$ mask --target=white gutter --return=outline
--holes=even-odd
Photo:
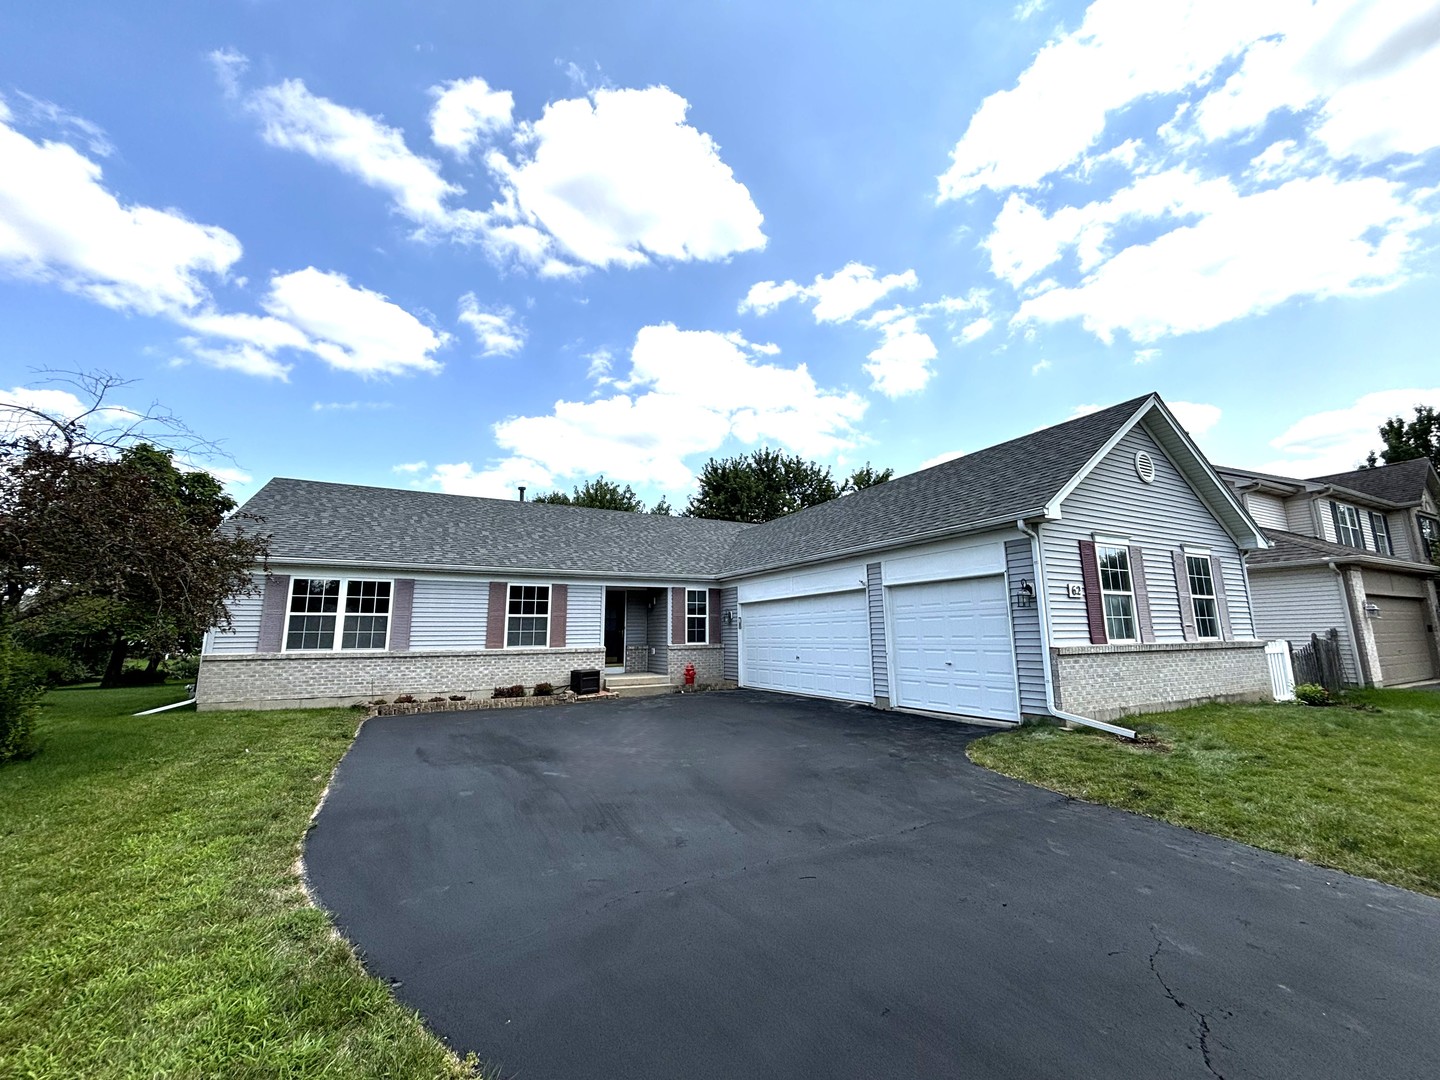
[[[1038,530],[1031,527],[1024,518],[1016,519],[1017,528],[1031,538],[1037,596],[1042,633],[1042,657],[1047,710],[1050,715],[1070,723],[1093,728],[1133,741],[1138,734],[1133,730],[1061,710],[1055,702],[1051,657],[1049,645],[1050,625],[1048,602],[1048,590],[1046,586],[1043,555]]]

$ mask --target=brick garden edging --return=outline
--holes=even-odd
[[[437,702],[426,701],[366,706],[367,717],[408,715],[437,712],[508,708],[530,708],[615,698],[620,696],[612,691],[605,691],[581,697],[568,689],[564,689],[547,696],[531,696],[511,698],[469,698],[458,701],[448,700]]]

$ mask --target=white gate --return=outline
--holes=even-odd
[[[1295,700],[1295,682],[1288,640],[1269,641],[1265,647],[1265,653],[1273,696],[1276,701],[1288,701]]]

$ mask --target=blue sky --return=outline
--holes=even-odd
[[[978,4],[286,4],[253,2],[9,7],[0,18],[0,389],[10,400],[64,406],[35,368],[105,368],[134,380],[120,403],[163,402],[233,457],[213,464],[242,497],[274,474],[501,496],[574,484],[601,472],[680,505],[704,459],[769,443],[845,468],[866,460],[908,471],[1152,389],[1163,393],[1214,461],[1312,475],[1355,465],[1384,417],[1440,398],[1436,241],[1440,238],[1440,2],[1099,1]]]

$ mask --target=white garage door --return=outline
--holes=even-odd
[[[742,684],[749,687],[866,703],[873,701],[869,632],[864,591],[856,591],[747,603],[741,606]]]
[[[1372,595],[1371,600],[1378,607],[1377,616],[1372,622],[1383,682],[1388,685],[1429,680],[1436,676],[1428,641],[1427,623],[1423,600]]]
[[[1004,576],[987,577],[891,587],[888,591],[894,652],[892,658],[894,703],[903,707],[1005,720],[1019,720],[1017,685]]]

